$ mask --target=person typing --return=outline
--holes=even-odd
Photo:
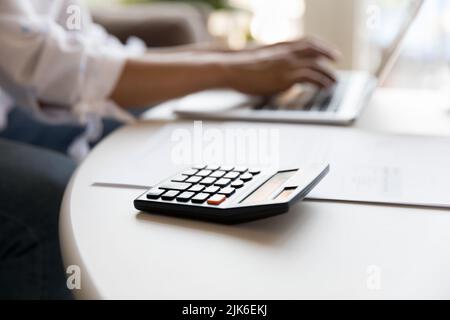
[[[198,91],[215,88],[230,88],[247,94],[269,96],[285,90],[297,83],[312,83],[321,87],[331,87],[335,81],[335,73],[320,62],[324,59],[334,61],[339,53],[316,39],[306,39],[239,51],[196,49],[177,49],[160,52],[148,50],[142,42],[134,41],[124,45],[92,21],[88,8],[81,1],[73,0],[50,1],[44,0],[2,0],[0,4],[0,126],[0,174],[2,178],[0,185],[0,297],[45,298],[70,298],[66,288],[59,249],[57,223],[59,206],[65,186],[76,165],[65,153],[78,160],[86,156],[90,146],[102,138],[103,117],[113,117],[118,120],[109,130],[134,119],[126,110],[136,107],[144,107]],[[80,25],[75,28],[70,22],[71,8],[80,14]],[[25,209],[22,204],[24,193],[29,199],[29,204]]]

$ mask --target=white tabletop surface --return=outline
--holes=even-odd
[[[99,145],[79,168],[67,189],[61,211],[60,228],[63,255],[66,266],[77,265],[81,267],[82,289],[75,292],[78,298],[197,299],[243,299],[362,298],[450,298],[450,211],[387,206],[316,202],[308,201],[295,205],[289,214],[237,226],[225,226],[166,217],[141,214],[134,209],[132,202],[143,190],[104,188],[90,186],[94,178],[127,160],[127,153],[140,148],[141,142],[157,131],[164,123],[152,121],[121,129]],[[380,132],[450,136],[450,103],[431,92],[406,90],[384,90],[378,91],[355,126],[362,129]],[[167,112],[155,109],[150,116],[167,120]],[[157,168],[159,164],[149,162],[149,170]]]

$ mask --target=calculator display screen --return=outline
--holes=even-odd
[[[259,203],[264,202],[273,198],[273,193],[276,191],[293,176],[297,173],[298,170],[294,170],[288,171],[279,172],[273,176],[267,181],[263,184],[245,199],[241,202],[245,204],[248,203]]]

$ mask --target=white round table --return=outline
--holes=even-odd
[[[61,210],[60,231],[65,266],[74,265],[80,266],[82,288],[74,292],[78,298],[132,299],[234,299],[371,298],[376,299],[417,298],[450,298],[450,211],[422,209],[401,207],[307,201],[295,205],[290,213],[278,217],[236,226],[225,226],[140,213],[134,209],[132,202],[143,190],[99,187],[91,186],[93,182],[127,163],[131,154],[153,135],[157,134],[165,122],[149,121],[119,130],[101,143],[78,169],[67,189]],[[430,92],[380,90],[355,126],[369,130],[400,133],[435,134],[450,136],[450,108]],[[157,169],[159,159],[148,163],[149,170]]]

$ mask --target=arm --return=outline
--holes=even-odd
[[[133,58],[128,60],[125,65],[121,76],[111,97],[116,103],[123,107],[132,107],[149,105],[195,92],[203,90],[226,86],[224,76],[219,63],[212,61],[203,61],[200,59],[192,59],[192,61],[184,61],[180,56],[166,57],[162,60],[160,56],[152,55],[148,55],[142,58]]]
[[[323,64],[322,60],[336,60],[338,53],[316,40],[305,39],[300,41],[280,44],[239,51],[203,50],[198,51],[150,52],[142,58],[128,60],[111,97],[114,101],[123,107],[128,107],[153,104],[165,100],[178,97],[201,90],[216,88],[230,88],[247,94],[258,95],[270,95],[284,91],[299,82],[310,82],[322,87],[331,86],[335,80],[333,71]]]

